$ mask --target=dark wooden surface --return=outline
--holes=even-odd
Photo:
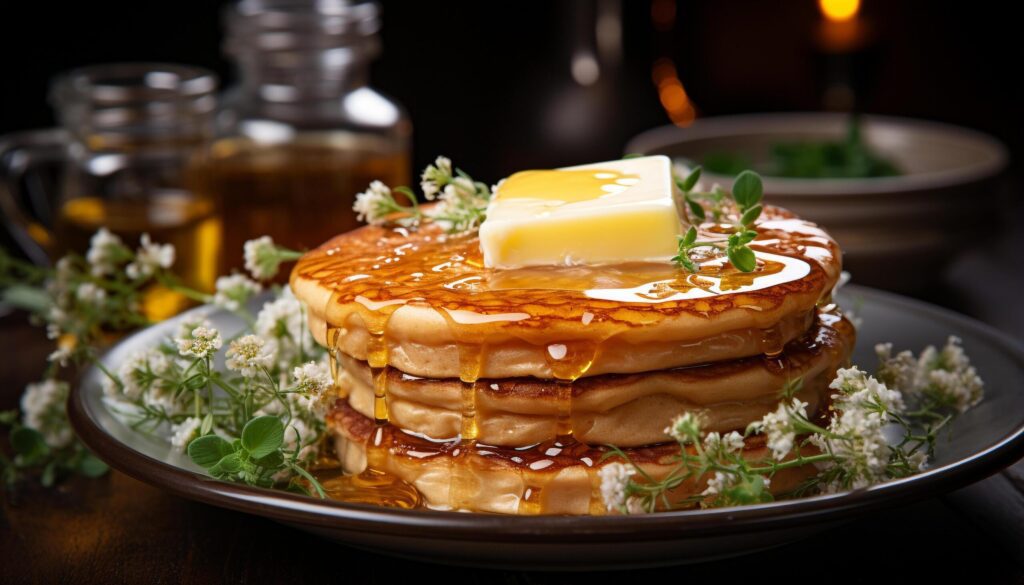
[[[1024,583],[1024,462],[960,491],[864,517],[803,542],[745,557],[695,565],[622,573],[565,574],[495,571],[427,564],[386,557],[338,545],[263,519],[199,504],[175,497],[116,472],[98,480],[77,478],[49,490],[27,482],[14,495],[0,495],[0,583],[255,583],[296,582],[392,583],[413,578],[422,583],[549,583],[656,582],[775,581],[784,576],[858,583],[949,581],[968,579],[970,583]],[[1005,311],[1019,292],[1019,276],[1005,278],[1005,266],[989,255],[969,255],[952,267],[949,285],[933,292],[928,298],[982,318],[1020,339],[1024,332],[1023,311]],[[26,326],[23,314],[0,318],[0,409],[14,407],[25,384],[38,376],[49,345],[41,331]],[[978,285],[994,278],[1007,284],[998,289]],[[1021,239],[1013,239],[1007,248],[1020,250]]]

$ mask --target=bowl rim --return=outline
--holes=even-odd
[[[947,123],[914,118],[865,114],[861,118],[866,124],[899,127],[910,130],[945,133],[951,137],[988,151],[989,157],[984,161],[958,168],[889,177],[851,179],[843,178],[834,179],[763,177],[766,188],[774,196],[815,197],[830,197],[836,195],[880,195],[957,186],[990,178],[998,175],[1004,171],[1009,161],[1008,149],[1000,140],[988,134],[968,128]],[[795,125],[834,123],[848,119],[849,113],[827,112],[782,112],[742,114],[699,118],[687,127],[668,125],[653,128],[636,135],[627,142],[624,153],[650,154],[654,150],[693,140],[717,137],[737,137],[781,133]],[[732,177],[705,172],[705,177],[728,180]]]
[[[768,531],[852,518],[858,515],[956,489],[993,474],[1024,456],[1024,421],[993,444],[976,453],[916,475],[849,492],[736,507],[667,512],[628,516],[524,516],[483,514],[428,510],[404,510],[315,498],[225,482],[155,459],[117,440],[102,428],[84,386],[91,384],[93,393],[99,390],[99,371],[93,366],[69,396],[68,411],[73,428],[87,447],[118,471],[179,496],[233,510],[254,514],[289,524],[399,537],[424,538],[424,530],[429,530],[429,538],[456,541],[479,541],[482,536],[493,542],[566,543],[569,536],[574,544],[590,542],[616,542],[626,538],[639,542]],[[988,340],[1024,371],[1024,346],[996,329],[948,310],[887,292],[851,285],[844,291],[861,298],[872,298],[928,318],[945,320]],[[145,329],[123,340],[124,344],[145,333]],[[1024,383],[1015,390],[1024,392]]]

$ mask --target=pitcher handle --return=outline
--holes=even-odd
[[[57,164],[65,160],[69,136],[66,130],[57,128],[19,132],[0,137],[0,207],[4,225],[14,240],[31,262],[44,267],[51,263],[49,252],[54,250],[54,232],[42,222],[41,218],[53,219],[55,197],[44,188],[40,175],[32,173],[43,163]]]

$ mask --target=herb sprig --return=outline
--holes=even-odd
[[[692,257],[699,248],[709,248],[724,250],[730,263],[741,272],[752,272],[757,266],[756,256],[749,245],[758,235],[753,226],[762,213],[763,184],[760,176],[751,170],[744,171],[737,176],[729,194],[716,185],[710,192],[695,192],[701,173],[701,167],[696,167],[683,178],[674,177],[676,185],[682,193],[692,223],[685,234],[678,237],[678,253],[672,260],[690,273],[699,272],[699,267]],[[730,209],[735,209],[734,232],[724,240],[698,240],[698,224],[706,220],[709,210],[715,222],[729,217]],[[706,202],[708,212],[701,202]]]
[[[803,384],[799,378],[786,383],[781,391],[777,408],[752,424],[742,433],[703,432],[701,414],[690,411],[675,418],[665,432],[680,445],[675,466],[663,477],[655,478],[631,461],[626,452],[612,446],[604,458],[622,460],[604,464],[600,471],[602,495],[610,512],[634,513],[693,506],[716,507],[771,501],[776,497],[768,489],[774,476],[782,470],[813,464],[816,472],[783,496],[797,496],[859,489],[894,478],[907,477],[926,469],[940,431],[959,415],[976,405],[983,398],[983,384],[955,336],[941,349],[929,346],[916,358],[908,350],[892,356],[890,343],[875,346],[880,363],[875,378],[855,367],[839,369],[830,387],[834,392],[827,422],[819,423],[808,417],[807,404],[798,398]],[[769,455],[753,460],[743,453],[746,438],[763,434]],[[706,485],[702,493],[674,500],[672,492],[688,481]],[[891,440],[888,430],[896,429],[899,439]]]
[[[461,233],[469,231],[476,227],[484,220],[486,209],[492,195],[492,189],[482,182],[476,181],[464,171],[453,167],[450,159],[440,156],[422,172],[420,185],[426,201],[436,201],[436,205],[424,207],[419,204],[417,195],[410,187],[402,186],[391,188],[379,181],[373,181],[365,192],[357,194],[353,209],[357,213],[358,219],[376,225],[392,222],[402,225],[416,225],[426,219],[446,224],[448,233]],[[394,193],[401,194],[408,204],[401,203],[395,198]]]

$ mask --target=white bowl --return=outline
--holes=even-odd
[[[943,264],[955,254],[958,242],[969,241],[984,233],[990,218],[984,215],[992,206],[978,205],[977,197],[989,197],[1008,160],[1006,148],[996,139],[975,131],[946,124],[894,117],[864,116],[861,121],[863,138],[874,151],[897,164],[903,174],[898,176],[860,179],[804,179],[764,177],[766,202],[786,208],[827,228],[842,245],[845,263],[859,282],[901,291],[926,287],[940,274]],[[699,163],[708,153],[727,152],[744,156],[757,163],[767,160],[772,145],[780,142],[842,139],[847,130],[849,115],[836,113],[791,113],[787,114],[757,114],[699,119],[687,129],[668,125],[642,133],[629,142],[625,152],[664,155]],[[732,178],[705,172],[705,180],[728,185]]]

